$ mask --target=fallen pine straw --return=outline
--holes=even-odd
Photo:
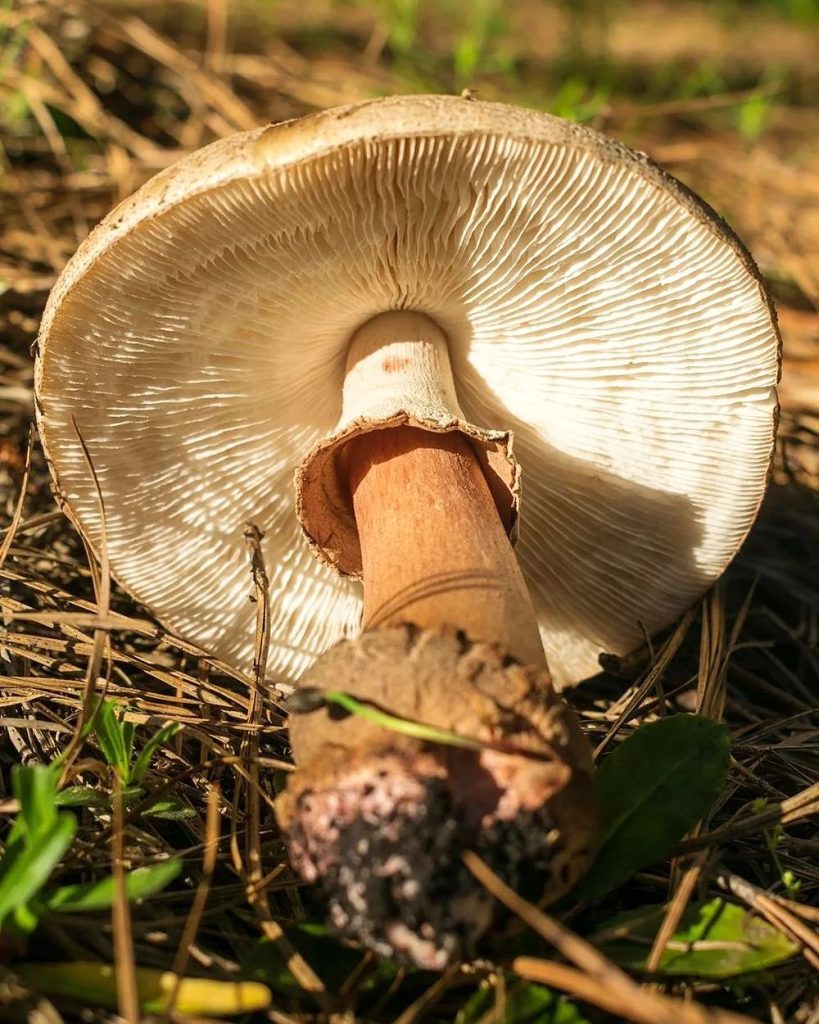
[[[12,516],[11,522],[0,545],[0,568],[5,562],[22,518],[27,488],[31,467],[31,459],[34,442],[35,433],[33,423],[29,429],[29,433],[25,459],[18,497]]]
[[[721,868],[716,874],[715,879],[718,885],[730,892],[766,919],[773,926],[786,934],[799,948],[801,953],[814,969],[819,970],[819,935],[801,920],[797,912],[777,901],[762,890],[732,872]],[[812,908],[805,908],[810,912]]]
[[[512,962],[512,970],[524,978],[551,985],[639,1024],[756,1024],[750,1017],[678,1000],[641,987],[589,943],[523,898],[503,882],[474,851],[465,851],[462,855],[465,865],[493,896],[522,920],[578,969],[532,957],[517,957]]]
[[[258,727],[261,722],[270,632],[269,601],[269,581],[260,544],[262,533],[253,523],[246,523],[245,540],[249,557],[256,611],[256,622],[253,665],[254,677],[248,700],[246,725],[250,728],[241,739],[240,756],[243,763],[236,769],[244,785],[240,786],[232,807],[230,847],[234,868],[244,884],[247,902],[254,909],[261,929],[266,938],[278,948],[290,972],[304,991],[309,993],[322,1009],[329,1011],[332,1005],[323,981],[290,941],[281,925],[275,918],[263,885],[264,875],[260,841],[261,826],[260,797],[268,798],[261,788],[259,768],[259,744]],[[239,845],[239,801],[244,796],[244,859]]]
[[[556,988],[620,1017],[642,1024],[759,1024],[757,1020],[736,1013],[656,994],[634,985],[637,994],[618,989],[611,984],[562,964],[531,957],[516,957],[511,964],[511,969],[521,978]]]
[[[92,577],[98,614],[104,619],[110,610],[112,584],[108,552],[106,511],[97,473],[84,439],[72,414],[72,423],[88,469],[93,480],[101,526],[100,537],[99,565],[89,546],[85,544],[87,557]],[[105,629],[94,627],[92,648],[87,661],[84,692],[80,713],[75,724],[75,732],[62,757],[64,779],[79,751],[88,724],[92,719],[98,693],[98,682],[107,645],[107,635]],[[128,990],[131,994],[128,1003],[132,1013],[126,1018],[130,1024],[136,1024],[138,1012],[134,995],[135,988],[129,966],[128,973],[129,979]],[[123,919],[119,922],[130,931],[130,917],[126,899]],[[110,678],[111,664],[109,659],[105,688]],[[117,779],[116,784],[121,787],[123,780]],[[118,923],[115,918],[115,935]]]
[[[698,854],[683,874],[673,898],[668,907],[661,926],[657,932],[646,963],[646,972],[653,973],[659,969],[664,951],[679,925],[683,917],[699,881],[709,852],[705,851]]]
[[[178,1001],[192,946],[195,940],[207,902],[213,876],[217,862],[220,829],[219,816],[221,794],[218,785],[210,785],[208,793],[202,871],[202,876],[198,885],[180,940],[173,964],[172,972],[175,976],[175,983],[168,996],[167,1012],[171,1013],[178,1008]]]
[[[266,936],[282,940],[282,922],[315,919],[319,912],[286,868],[272,809],[282,773],[291,769],[276,678],[260,694],[257,680],[171,633],[114,586],[108,608],[97,589],[105,581],[52,501],[43,454],[27,444],[34,410],[31,349],[49,288],[88,228],[149,176],[192,149],[251,124],[285,119],[327,106],[394,92],[453,90],[450,73],[407,79],[394,56],[381,9],[278,0],[274,14],[252,4],[132,3],[27,0],[0,8],[0,39],[20,41],[19,60],[0,48],[0,107],[21,95],[32,115],[19,124],[0,125],[4,148],[0,205],[0,492],[6,529],[0,536],[0,606],[7,631],[0,639],[2,707],[0,746],[0,815],[13,815],[7,769],[17,761],[44,763],[62,753],[87,700],[89,674],[145,736],[159,721],[182,721],[185,730],[148,770],[144,797],[125,806],[122,859],[133,869],[171,855],[185,862],[185,875],[159,899],[131,907],[134,959],[180,977],[184,963],[238,977],[240,960]],[[819,265],[815,248],[819,115],[789,98],[771,105],[764,133],[750,141],[728,125],[741,104],[771,100],[773,88],[727,84],[721,95],[653,101],[617,90],[600,114],[599,126],[661,160],[716,205],[745,239],[773,287],[784,338],[783,407],[773,485],[747,542],[719,589],[651,649],[606,663],[611,674],[570,695],[598,752],[610,750],[646,720],[703,703],[724,711],[735,743],[728,785],[700,835],[681,843],[675,854],[703,851],[702,867],[680,887],[675,861],[642,872],[588,916],[582,908],[572,922],[593,932],[623,909],[668,904],[656,951],[695,887],[695,899],[713,896],[730,876],[731,893],[801,945],[804,954],[731,992],[695,978],[687,980],[685,1005],[635,985],[600,981],[599,966],[518,959],[515,970],[623,1017],[650,998],[652,1024],[673,1005],[675,1022],[731,1020],[724,1012],[696,1007],[694,1000],[737,998],[771,1024],[806,1024],[814,1013],[819,985],[812,961],[819,873],[814,865],[818,839],[807,817],[819,810],[816,698],[819,591]],[[448,984],[438,979],[422,992],[403,968],[370,1005],[365,968],[346,982],[331,1012],[371,1020],[455,1019],[464,1002],[460,984],[481,972],[466,965]],[[107,920],[58,922],[66,944],[38,932],[38,955],[51,961],[64,957],[113,978],[113,934]],[[514,85],[502,75],[475,75],[480,97],[549,106],[564,82],[543,60],[516,65]],[[59,870],[82,879],[110,871],[111,813],[79,810],[77,840]],[[531,32],[530,24],[561,5],[508,3],[503,14],[519,24],[505,44],[559,46],[560,32]],[[71,784],[103,792],[106,774],[93,733],[86,738],[71,769]],[[444,11],[419,20],[417,49],[436,61],[452,50]],[[293,1005],[267,1012],[276,1024],[316,1020],[316,997],[293,984]],[[159,797],[177,797],[197,816],[164,824],[142,814]],[[201,1005],[182,1001],[194,979],[180,981],[178,1012],[228,1014],[214,988]],[[221,813],[234,816],[234,860],[227,833],[214,839],[211,805],[218,788]],[[621,17],[639,21],[644,1],[611,10],[613,40]],[[669,40],[689,15],[664,1]],[[779,896],[785,871],[801,885],[793,900]],[[324,963],[291,963],[306,982]],[[657,66],[655,41],[648,36],[640,59]],[[87,993],[75,995],[86,1014],[103,1003]],[[104,654],[95,673],[89,670],[102,633]],[[660,970],[651,986],[669,985]]]
[[[770,806],[748,817],[721,827],[705,834],[685,840],[678,845],[677,850],[678,854],[710,847],[729,840],[759,832],[779,824],[787,824],[819,814],[819,782],[780,802]]]

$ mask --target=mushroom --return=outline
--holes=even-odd
[[[252,665],[254,634],[242,532],[248,519],[260,527],[271,592],[269,682],[343,693],[381,715],[340,715],[332,703],[291,720],[296,769],[277,805],[295,869],[324,888],[334,925],[376,948],[437,969],[468,951],[490,924],[490,907],[462,864],[460,850],[474,847],[512,884],[551,900],[572,884],[593,856],[595,814],[590,753],[576,720],[555,691],[595,673],[601,651],[624,655],[677,616],[724,570],[753,522],[769,471],[777,410],[778,337],[770,302],[749,253],[712,210],[645,158],[587,128],[527,110],[453,97],[398,97],[350,106],[220,140],[162,172],[110,214],[83,244],[54,287],[42,324],[37,371],[38,418],[60,501],[94,548],[102,542],[97,495],[75,435],[75,418],[91,454],[105,506],[107,548],[115,577],[174,630],[244,670]],[[384,728],[386,712],[412,729]]]

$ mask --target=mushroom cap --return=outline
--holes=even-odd
[[[518,555],[535,603],[550,666],[558,686],[595,674],[600,651],[624,654],[676,617],[723,571],[746,535],[762,498],[773,450],[780,346],[771,303],[747,250],[711,209],[644,157],[585,127],[531,111],[452,97],[406,96],[354,105],[220,140],[163,171],[112,212],[82,245],[55,285],[42,321],[36,382],[40,431],[63,504],[96,549],[102,540],[98,498],[71,417],[87,444],[104,500],[106,541],[114,576],[172,629],[243,670],[252,666],[255,612],[243,532],[247,520],[260,527],[271,592],[270,681],[289,684],[329,645],[359,628],[360,586],[314,558],[294,516],[293,474],[302,457],[333,430],[339,417],[347,347],[358,327],[388,309],[414,309],[432,318],[446,333],[459,404],[472,424],[512,431],[523,487]]]

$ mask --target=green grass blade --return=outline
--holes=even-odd
[[[93,721],[93,728],[102,751],[110,767],[116,771],[124,782],[128,781],[133,730],[128,731],[126,724],[117,713],[118,706],[115,700],[105,700],[100,704]]]
[[[62,997],[93,1007],[117,1008],[117,993],[114,969],[111,965],[93,962],[24,964],[17,966],[15,972],[19,978],[34,989],[52,997]],[[176,994],[175,1010],[181,1014],[203,1017],[217,1017],[249,1013],[266,1009],[271,1000],[270,990],[262,983],[237,980],[226,981],[215,979],[183,978]],[[170,997],[176,986],[176,976],[170,972],[138,967],[135,971],[140,1010],[147,1014],[163,1012],[168,1006]]]
[[[485,749],[487,744],[469,737],[412,720],[393,715],[359,701],[345,692],[329,690],[324,692],[324,698],[327,703],[336,705],[346,711],[383,728],[424,741],[475,750]]]
[[[34,842],[38,836],[50,831],[57,818],[55,803],[58,781],[57,769],[52,765],[26,765],[16,764],[11,769],[12,790],[20,805],[20,809],[15,824],[15,832],[24,834],[28,842]]]
[[[38,893],[70,845],[76,829],[76,820],[71,813],[62,813],[46,833],[39,833],[35,847],[24,845],[5,855],[0,865],[0,931],[2,931],[7,918],[19,908],[23,908]]]
[[[115,898],[115,884],[112,876],[107,876],[99,881],[63,886],[45,895],[41,901],[43,909],[65,913],[79,913],[107,909],[111,907]],[[174,858],[149,866],[135,869],[126,875],[126,893],[130,902],[158,894],[179,875],[182,867],[182,860]]]
[[[133,785],[139,785],[142,781],[151,761],[153,755],[159,747],[168,742],[179,733],[182,728],[181,723],[172,722],[166,724],[157,730],[147,741],[130,772],[128,782]]]
[[[724,979],[756,973],[788,960],[798,952],[798,947],[778,930],[756,915],[735,904],[717,898],[707,902],[690,905],[664,951],[658,969],[664,975]],[[645,970],[649,951],[668,910],[662,905],[620,915],[602,924],[599,930],[606,932],[618,931],[618,938],[602,945],[600,950],[617,964],[632,970]]]

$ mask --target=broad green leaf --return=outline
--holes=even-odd
[[[603,761],[597,773],[597,787],[602,820],[598,855],[590,870],[573,891],[572,901],[598,898],[623,883],[636,871],[667,857],[690,828],[706,814],[723,786],[728,766],[730,743],[727,728],[703,716],[678,714],[640,728]]]
[[[717,898],[708,902],[690,905],[662,956],[659,969],[665,975],[685,975],[718,979],[724,979],[759,971],[776,965],[794,956],[798,949],[788,938],[761,918],[735,904]],[[647,957],[665,914],[663,905],[618,916],[601,926],[601,931],[622,930],[622,935],[601,946],[601,951],[622,966],[636,970],[644,968]]]
[[[62,813],[46,833],[39,834],[35,845],[31,846],[21,843],[5,854],[0,865],[0,932],[8,917],[19,909],[24,909],[30,900],[38,893],[69,846],[76,829],[76,819],[69,813]],[[26,927],[33,927],[34,919],[28,914]]]
[[[63,913],[86,912],[110,908],[115,898],[115,883],[112,876],[107,876],[99,881],[63,886],[45,895],[42,899],[43,908],[50,911],[58,911]],[[178,859],[171,859],[149,866],[135,869],[127,874],[125,885],[129,901],[134,901],[154,895],[162,890],[179,875],[182,867],[182,861]]]
[[[521,981],[509,975],[502,1014],[491,1019],[498,1024],[588,1024],[587,1018],[581,1014],[580,1010],[563,995],[559,995],[540,985]],[[455,1024],[477,1024],[497,1006],[496,988],[486,985],[473,995],[456,1016]]]
[[[149,738],[134,765],[128,780],[132,784],[140,784],[150,764],[150,760],[157,749],[178,734],[182,728],[181,723],[171,722],[161,727]]]
[[[55,801],[58,807],[107,807],[110,802],[106,795],[89,786],[76,785],[67,787],[56,794]]]
[[[142,811],[143,816],[154,817],[169,820],[184,820],[197,817],[197,813],[195,809],[177,798],[167,797],[156,801]]]
[[[14,973],[26,984],[48,996],[68,998],[93,1007],[117,1008],[117,993],[113,966],[92,962],[24,964],[16,967]],[[180,1014],[204,1017],[217,1017],[250,1013],[268,1008],[272,994],[264,984],[239,980],[182,978],[174,1007]],[[176,976],[171,973],[147,968],[137,968],[135,972],[140,1008],[144,1014],[161,1013],[167,1008],[176,983]]]

